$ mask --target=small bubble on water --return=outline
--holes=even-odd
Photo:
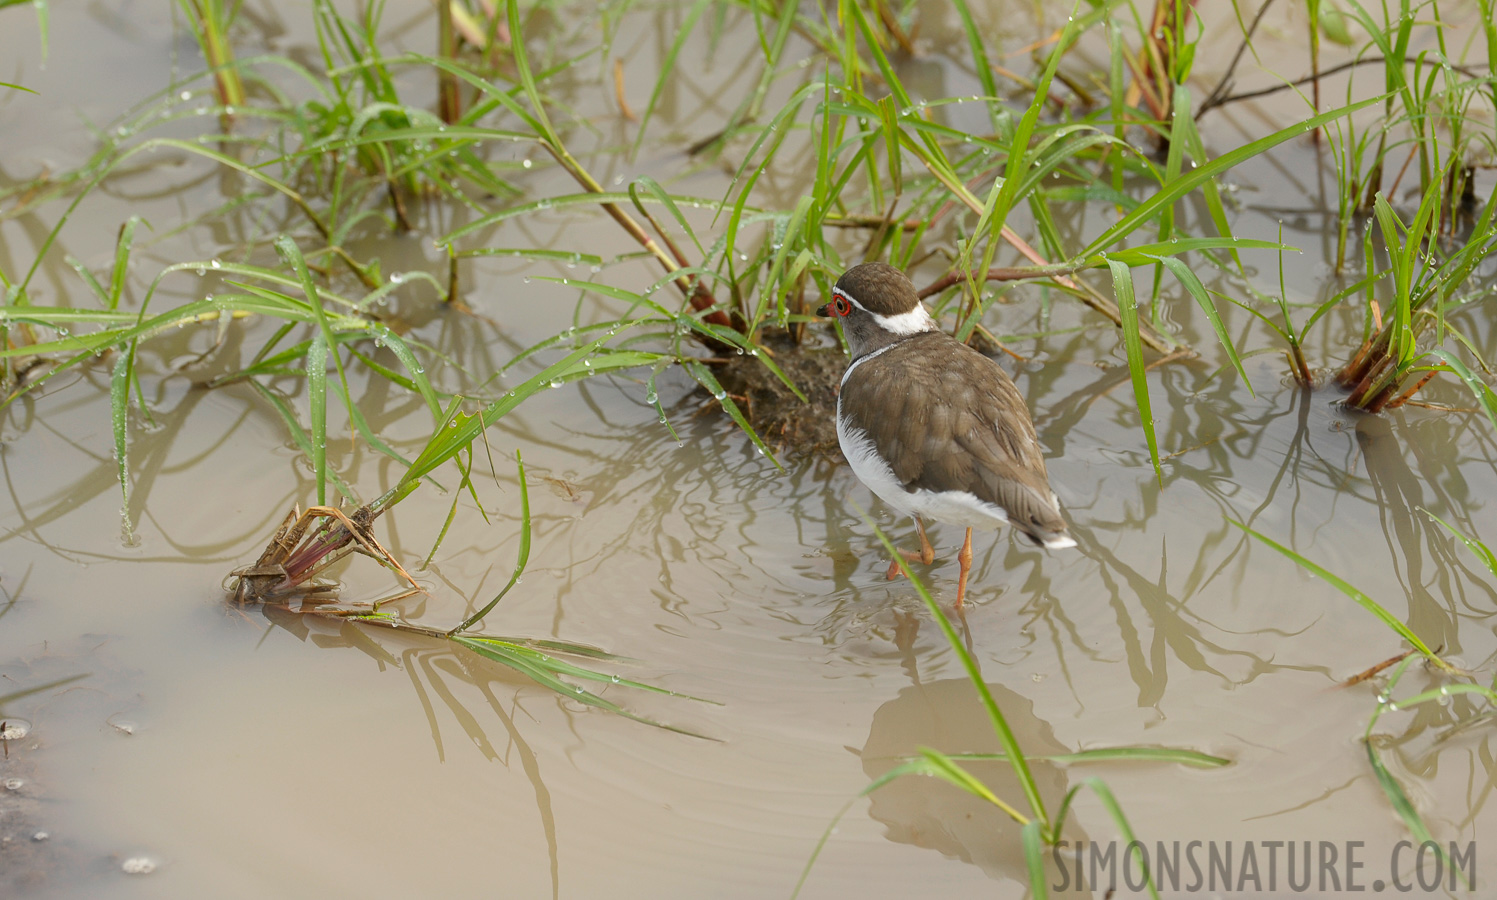
[[[27,736],[31,730],[31,723],[25,720],[16,718],[8,718],[0,722],[0,741],[8,741],[19,740]]]
[[[522,161],[522,168],[526,169],[530,169],[533,164],[530,159],[526,159]]]
[[[3,784],[5,789],[11,791],[16,791],[21,789],[25,783],[23,779],[16,777],[6,778]]]
[[[179,95],[179,100],[184,101],[188,101],[191,97],[191,92],[184,90]]]
[[[140,856],[127,858],[121,863],[121,868],[124,873],[132,875],[147,875],[155,871],[157,864],[155,860],[149,857]]]

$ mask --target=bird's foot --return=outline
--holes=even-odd
[[[919,552],[913,551],[898,551],[901,556],[910,563],[918,562],[929,565],[934,561],[934,552],[928,546]],[[900,576],[901,572],[898,559],[890,560],[889,567],[887,571],[887,580],[894,580]]]

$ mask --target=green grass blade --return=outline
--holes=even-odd
[[[309,459],[314,456],[313,443],[308,432],[297,419],[289,404],[280,396],[257,381],[251,379],[248,384],[260,393],[262,397],[268,401],[281,417],[293,441]],[[328,473],[343,496],[353,502],[357,502],[352,490],[334,470]]]
[[[1495,430],[1497,430],[1497,393],[1475,372],[1457,357],[1441,349],[1431,350],[1428,355],[1440,363],[1440,367],[1457,375],[1467,387]]]
[[[459,635],[450,638],[454,643],[464,647],[483,657],[511,668],[563,697],[639,722],[680,734],[711,740],[705,736],[680,727],[665,724],[631,712],[599,695],[564,680],[556,675],[555,660],[539,661],[529,654],[516,653],[513,648],[501,642],[487,641],[477,638]]]
[[[1028,825],[1039,820],[1032,820],[995,795],[985,784],[957,764],[948,756],[936,750],[921,747],[924,767],[917,771],[911,768],[911,773],[928,775],[945,781],[996,806],[1021,825]]]
[[[1142,225],[1208,180],[1249,159],[1253,158],[1294,137],[1306,134],[1335,119],[1346,116],[1386,99],[1386,94],[1351,104],[1309,119],[1237,148],[1216,159],[1185,172],[1175,181],[1164,186],[1103,232],[1079,256],[1088,256],[1110,246]]]
[[[117,474],[122,494],[121,514],[126,534],[131,531],[130,510],[130,497],[127,456],[128,448],[128,420],[129,394],[134,358],[134,343],[128,350],[119,354],[111,375],[110,392],[111,414]]]
[[[1226,352],[1229,359],[1251,394],[1252,386],[1243,367],[1237,351],[1221,320],[1215,304],[1205,287],[1195,273],[1179,258],[1156,256],[1152,257],[1165,266],[1176,278],[1203,311],[1217,336],[1219,342]]]
[[[698,0],[688,12],[677,33],[676,37],[659,63],[660,73],[644,110],[640,115],[635,139],[629,151],[629,156],[632,160],[637,155],[646,133],[648,124],[670,77],[674,73],[676,60],[691,35],[700,16],[711,4],[712,0]]]
[[[1108,259],[1108,265],[1112,275],[1118,307],[1121,315],[1128,369],[1140,418],[1156,479],[1162,484],[1162,473],[1147,383],[1139,325],[1139,319],[1131,270],[1125,263]]]
[[[107,300],[107,308],[113,310],[118,308],[124,287],[135,228],[144,221],[140,216],[131,216],[121,227],[117,238],[116,251]]]
[[[309,399],[311,439],[311,456],[316,484],[318,505],[325,505],[327,476],[326,455],[327,443],[326,420],[326,388],[328,345],[325,335],[318,333],[309,345],[306,363],[307,387]]]
[[[1014,735],[983,677],[979,668],[944,612],[936,603],[923,583],[911,570],[907,562],[883,531],[860,509],[859,515],[875,534],[920,596],[932,618],[937,624],[952,650],[961,662],[964,670],[977,693],[1004,751],[1008,755],[1034,817],[1047,827],[1049,823],[1044,804],[1033,775]]]
[[[1484,543],[1478,540],[1467,536],[1443,519],[1426,509],[1420,508],[1425,514],[1443,526],[1466,545],[1488,569],[1493,575],[1497,577],[1497,554]]]
[[[1086,778],[1083,783],[1096,794],[1123,837],[1125,846],[1135,843],[1137,839],[1120,806],[1108,786],[1098,778]],[[1156,900],[1160,899],[1148,863],[1147,852],[1137,857],[1145,876],[1150,896]],[[1126,867],[1132,854],[1125,852],[1122,865]]]
[[[382,505],[393,504],[413,490],[422,478],[454,456],[475,439],[480,432],[497,421],[539,390],[549,387],[552,381],[571,371],[574,366],[630,325],[622,324],[610,328],[606,333],[544,369],[475,414],[459,413],[452,417],[448,427],[439,427],[397,485],[375,503]]]
[[[519,581],[528,562],[531,546],[531,516],[527,485],[521,452],[517,449],[516,454],[520,500],[520,526],[519,546],[516,563],[509,581],[492,600],[449,632],[449,636],[459,635],[488,614]]]
[[[1364,740],[1368,758],[1378,782],[1393,808],[1410,833],[1419,844],[1433,846],[1443,865],[1449,865],[1449,860],[1444,849],[1435,841],[1429,828],[1402,787],[1382,762],[1371,740]],[[1452,871],[1460,871],[1452,866]],[[1461,880],[1465,880],[1464,872]]]
[[[1238,521],[1228,518],[1228,522],[1295,562],[1307,571],[1330,584],[1380,620],[1438,667],[1449,670],[1450,666],[1441,659],[1404,623],[1400,621],[1374,600],[1341,578],[1285,546],[1260,533]]]
[[[689,374],[710,393],[745,434],[747,434],[758,450],[783,472],[784,468],[778,461],[773,453],[758,435],[741,411],[735,401],[727,393],[706,365],[693,359],[687,359],[682,361]]]
[[[1029,879],[1031,897],[1035,900],[1049,900],[1044,861],[1044,836],[1041,823],[1037,820],[1026,823],[1021,829],[1020,838]]]
[[[1232,760],[1196,751],[1177,748],[1140,746],[1121,746],[1084,750],[1066,754],[1027,755],[1026,759],[1048,761],[1064,764],[1126,761],[1175,763],[1200,768],[1212,768],[1230,765]],[[1006,761],[1008,757],[1003,753],[964,754],[948,754],[952,759]]]

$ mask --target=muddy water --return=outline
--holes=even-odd
[[[870,780],[922,745],[954,752],[996,750],[971,687],[907,584],[886,582],[876,541],[856,513],[873,502],[845,469],[802,460],[779,472],[677,376],[662,385],[681,443],[656,422],[642,384],[625,376],[547,391],[490,431],[498,482],[482,489],[491,522],[463,497],[451,533],[421,577],[433,595],[409,613],[445,626],[487,599],[507,578],[517,547],[515,449],[525,454],[536,526],[529,571],[488,622],[488,632],[585,641],[640,660],[619,671],[722,705],[608,690],[609,699],[711,740],[669,733],[561,700],[510,672],[422,641],[224,604],[220,579],[254,556],[287,507],[312,499],[310,473],[272,408],[247,386],[202,391],[193,384],[246,361],[272,326],[245,322],[207,364],[185,366],[214,336],[187,332],[146,348],[154,424],[132,431],[134,537],[121,537],[105,368],[71,373],[6,410],[0,452],[0,697],[81,675],[82,679],[5,701],[0,713],[31,728],[0,763],[0,876],[19,897],[787,896],[825,827]],[[1145,841],[1362,841],[1360,884],[1388,876],[1388,850],[1404,836],[1359,743],[1379,687],[1335,684],[1402,649],[1384,625],[1226,522],[1237,518],[1353,580],[1434,645],[1483,671],[1493,656],[1494,581],[1422,509],[1493,542],[1494,439],[1479,416],[1413,408],[1376,420],[1340,412],[1334,392],[1291,387],[1277,353],[1247,360],[1252,390],[1227,373],[1184,297],[1167,313],[1205,357],[1149,374],[1165,461],[1162,484],[1152,475],[1114,336],[1065,302],[1042,314],[1038,289],[1021,288],[993,320],[999,334],[1056,333],[1013,343],[1032,362],[1017,369],[1080,549],[1051,555],[1002,535],[980,542],[964,634],[1023,746],[1038,755],[1133,743],[1187,747],[1232,758],[1230,768],[1206,771],[1149,763],[1035,767],[1050,808],[1087,776],[1105,779]],[[191,43],[158,8],[122,22],[100,7],[53,6],[51,57],[42,66],[27,10],[0,12],[0,52],[43,97],[0,96],[6,179],[74,165],[93,149],[86,127],[171,82],[173,53],[191,63]],[[995,810],[933,780],[905,780],[852,804],[809,877],[807,897],[1024,894],[1016,830]],[[720,195],[727,179],[717,167],[689,170],[678,149],[720,125],[755,41],[752,21],[730,15],[720,48],[690,47],[660,110],[668,122],[635,165],[603,151],[632,137],[598,68],[582,67],[567,99],[598,127],[588,163],[607,180],[649,172],[689,194]],[[474,264],[465,300],[481,317],[444,314],[415,292],[399,308],[424,339],[478,372],[606,307],[533,275],[567,276],[567,268],[510,261]],[[1493,748],[1485,726],[1448,733],[1471,706],[1386,714],[1377,743],[1441,841],[1478,841],[1478,883],[1497,874],[1484,852]],[[165,234],[179,220],[217,207],[235,186],[200,164],[157,162],[110,185],[69,225],[38,282],[42,302],[90,303],[61,255],[106,267],[118,222],[138,212]],[[1330,284],[1316,148],[1297,143],[1233,173],[1238,233],[1269,238],[1284,220],[1292,298],[1310,303]],[[507,225],[486,242],[620,253],[631,249],[602,217],[557,213]],[[625,19],[616,43],[638,109],[680,13],[642,10]],[[426,556],[452,499],[428,490],[380,522],[380,536],[408,565]],[[168,262],[235,253],[247,224],[163,236],[136,259],[134,295]],[[357,380],[353,391],[382,435],[410,454],[430,428],[420,404]],[[305,10],[255,8],[244,50],[307,54]],[[931,54],[908,67],[928,92],[971,93],[965,62],[936,53],[952,23],[930,22]],[[1224,150],[1295,110],[1244,104],[1206,118],[1207,140]],[[57,208],[0,224],[0,264],[13,274],[28,266]],[[329,461],[368,498],[400,475],[388,461],[339,439]],[[441,267],[425,240],[372,236],[357,252],[378,252],[390,268]],[[1091,793],[1078,799],[1068,839],[1110,842],[1119,831]],[[1361,324],[1349,315],[1316,333],[1311,359],[1339,361]],[[932,530],[945,562],[928,573],[938,601],[953,599],[955,528]],[[392,584],[363,564],[342,573],[349,597],[373,598]],[[1040,33],[1030,19],[980,10],[1014,48]],[[541,165],[519,182],[534,198],[573,190]],[[395,40],[425,50],[431,26],[414,4]],[[1064,231],[1097,230],[1106,210],[1056,209]],[[213,286],[182,274],[155,303],[179,302]],[[804,188],[793,168],[769,180],[765,203]],[[638,289],[655,274],[623,265],[599,276]],[[1245,347],[1269,343],[1241,313],[1227,317]],[[1464,331],[1490,357],[1491,326],[1465,313]],[[557,20],[557,41],[594,40],[586,24]],[[1002,795],[1020,796],[1006,772],[979,769]],[[871,505],[882,525],[907,542],[912,528]],[[1250,258],[1269,291],[1274,258]],[[1463,406],[1459,391],[1436,387],[1432,399]],[[1242,297],[1242,285],[1220,278],[1212,287]],[[1413,669],[1404,690],[1433,683]]]

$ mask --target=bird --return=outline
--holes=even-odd
[[[1037,546],[1057,550],[1076,546],[1049,480],[1037,435],[1022,395],[998,363],[939,329],[904,271],[882,262],[864,262],[845,271],[831,289],[831,300],[817,310],[818,316],[838,318],[851,356],[840,383],[836,407],[836,430],[840,447],[856,477],[894,510],[914,518],[921,545],[920,553],[900,551],[907,560],[933,563],[935,552],[925,534],[924,519],[967,527],[958,560],[961,565],[955,606],[961,609],[971,565],[972,528],[994,530],[1007,523]],[[898,559],[891,561],[887,578],[898,577]]]

